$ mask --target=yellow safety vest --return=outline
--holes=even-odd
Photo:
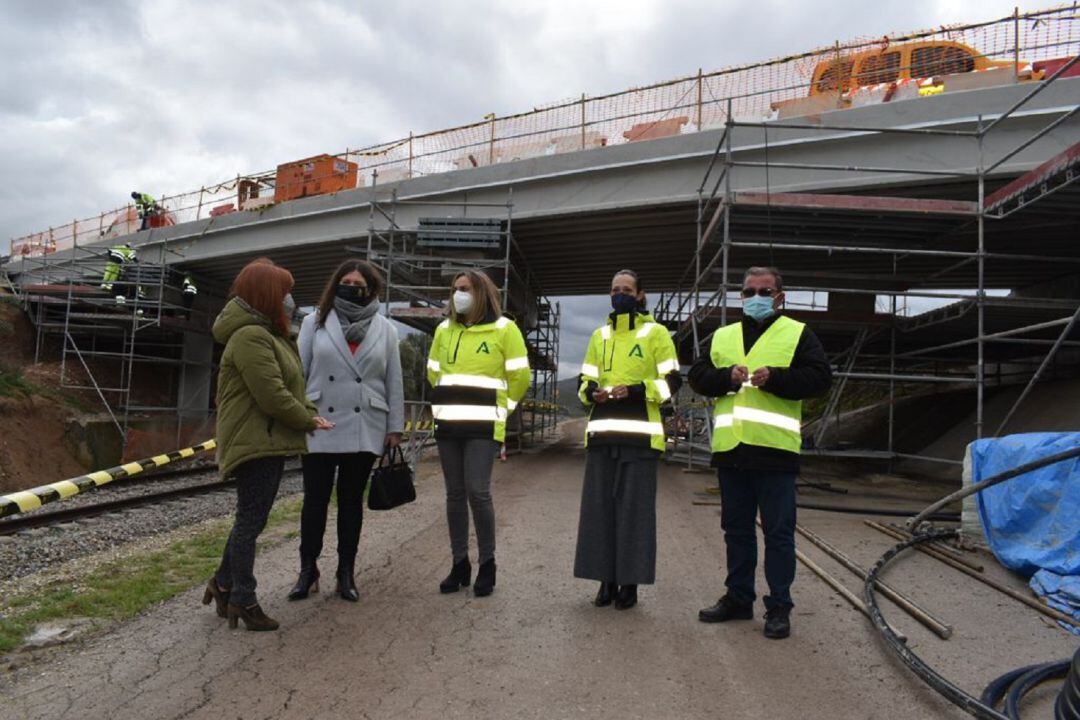
[[[582,367],[579,397],[590,410],[586,431],[586,442],[601,435],[608,439],[616,439],[627,444],[647,446],[660,451],[665,450],[665,433],[658,407],[672,396],[665,376],[679,368],[676,351],[668,331],[645,314],[636,314],[631,328],[631,314],[618,314],[614,325],[611,320],[593,332]],[[586,395],[590,380],[608,391],[618,385],[631,386],[645,384],[644,402],[629,399],[595,405]]]
[[[436,426],[436,437],[476,437],[478,433],[489,434],[498,442],[504,441],[506,420],[526,393],[530,383],[530,368],[523,336],[515,323],[508,318],[502,317],[495,321],[468,326],[445,319],[437,328],[431,345],[427,367],[427,377],[434,390],[432,397],[432,411]]]
[[[784,399],[764,390],[754,387],[747,381],[737,390],[716,399],[714,405],[714,427],[712,441],[712,452],[727,452],[742,443],[799,453],[802,443],[801,430],[802,402]],[[766,330],[746,354],[743,343],[742,323],[729,324],[715,332],[712,342],[710,356],[715,367],[745,365],[751,373],[760,367],[789,368],[805,324],[781,315]]]

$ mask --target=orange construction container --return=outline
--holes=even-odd
[[[358,167],[356,163],[350,162],[325,154],[306,159],[280,165],[277,169],[274,198],[275,203],[303,197],[331,193],[356,187]]]

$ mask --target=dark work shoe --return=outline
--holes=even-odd
[[[336,586],[335,590],[341,598],[351,602],[357,602],[359,598],[358,592],[355,581],[354,570],[354,561],[349,560],[340,562],[336,574]]]
[[[306,599],[310,593],[317,593],[319,590],[319,581],[320,573],[314,561],[302,561],[301,568],[298,578],[295,584],[288,594],[288,600],[292,601]]]
[[[637,585],[621,585],[618,590],[615,597],[614,604],[616,609],[623,610],[634,607],[637,603]]]
[[[612,604],[617,587],[616,583],[602,582],[593,603],[597,607],[604,607]]]
[[[440,592],[445,594],[450,593],[457,592],[460,588],[469,586],[471,578],[471,564],[467,557],[465,559],[454,563],[453,567],[448,575],[440,584]]]
[[[731,599],[729,595],[724,595],[714,605],[700,610],[698,617],[701,622],[712,623],[725,622],[731,620],[753,620],[753,606],[749,604],[740,604]]]
[[[477,574],[473,587],[474,595],[478,597],[486,596],[491,594],[496,583],[496,567],[495,560],[492,558],[482,563],[479,568]]]
[[[790,607],[776,607],[766,611],[765,617],[764,634],[765,638],[777,639],[781,639],[789,637],[791,632],[790,617]]]

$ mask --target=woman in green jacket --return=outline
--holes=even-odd
[[[275,630],[279,624],[263,612],[255,597],[256,581],[253,572],[256,539],[265,525],[279,486],[286,457],[306,453],[306,432],[332,427],[305,398],[305,382],[297,349],[290,337],[290,319],[295,308],[290,293],[293,286],[292,274],[266,259],[258,259],[245,266],[234,281],[229,301],[214,323],[213,336],[225,346],[220,363],[217,396],[218,464],[222,477],[235,477],[237,484],[237,514],[218,569],[204,593],[203,604],[215,601],[218,615],[227,618],[232,629],[242,620],[248,630]]]

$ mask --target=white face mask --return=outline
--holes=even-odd
[[[473,306],[473,295],[469,292],[459,290],[454,292],[452,299],[455,311],[458,315],[467,315]]]

